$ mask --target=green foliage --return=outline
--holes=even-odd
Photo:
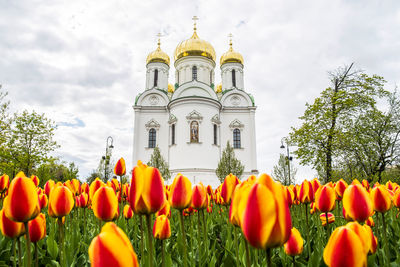
[[[332,180],[332,170],[335,160],[339,155],[341,147],[341,140],[345,137],[347,123],[376,105],[376,99],[388,94],[383,88],[384,81],[382,77],[374,75],[369,76],[359,71],[351,71],[353,64],[348,67],[340,68],[330,74],[331,86],[321,92],[320,96],[315,99],[313,104],[306,104],[306,109],[304,113],[300,118],[303,124],[298,128],[292,128],[290,135],[291,142],[299,148],[294,152],[300,160],[301,164],[311,164],[324,178],[325,182]]]
[[[160,172],[164,180],[167,181],[171,178],[171,175],[169,169],[168,163],[166,162],[161,154],[160,150],[158,146],[157,145],[154,149],[149,162],[148,161],[147,165],[157,168]]]
[[[58,181],[64,182],[75,178],[77,179],[79,178],[78,174],[79,170],[76,166],[74,162],[68,164],[65,162],[60,162],[58,158],[51,158],[44,163],[40,165],[34,173],[34,174],[38,176],[40,180],[40,184],[41,188],[49,179],[51,179],[57,182]]]
[[[223,151],[222,156],[218,164],[218,166],[216,170],[216,174],[222,184],[223,180],[224,182],[225,177],[231,173],[235,175],[239,178],[240,178],[243,173],[244,169],[244,165],[242,164],[240,160],[237,159],[234,152],[234,149],[230,144],[228,140],[226,147]]]
[[[273,177],[282,184],[285,185],[289,185],[289,169],[288,162],[290,162],[290,180],[294,185],[295,177],[297,172],[297,168],[294,167],[294,166],[284,154],[280,154],[279,161],[278,159],[278,164],[273,167]]]
[[[13,177],[16,171],[23,170],[27,176],[31,175],[38,166],[48,160],[48,154],[53,151],[58,147],[57,143],[53,140],[54,132],[56,128],[55,122],[45,117],[45,114],[39,114],[34,111],[30,112],[24,110],[23,112],[14,114],[10,129],[7,134],[6,149],[2,155],[3,171],[10,173]]]

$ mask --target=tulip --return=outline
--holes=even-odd
[[[363,226],[366,230],[371,240],[371,242],[370,240],[371,246],[368,252],[369,255],[371,255],[375,253],[377,248],[377,238],[373,233],[372,228],[367,225],[363,225]]]
[[[61,185],[62,186],[57,186],[51,190],[49,201],[49,214],[51,217],[55,217],[60,218],[65,216],[69,214],[74,206],[74,200],[72,192],[68,188],[68,187]]]
[[[299,231],[295,228],[294,227],[291,229],[291,233],[290,236],[288,240],[284,245],[284,249],[286,254],[293,257],[293,261],[294,260],[294,256],[301,254],[303,251],[303,242],[304,242]]]
[[[313,186],[313,191],[314,193],[317,192],[317,191],[321,185],[318,179],[316,178],[314,178],[311,182],[312,188]]]
[[[161,240],[167,239],[171,236],[171,232],[169,220],[166,215],[162,215],[157,217],[154,223],[153,230],[153,234],[154,238]]]
[[[13,239],[25,234],[25,229],[24,224],[19,222],[15,222],[7,217],[4,211],[4,209],[3,208],[0,212],[0,229],[2,234],[7,237]]]
[[[298,194],[299,194],[298,198],[301,203],[309,203],[314,201],[314,193],[312,185],[309,181],[305,180],[304,180],[301,186]]]
[[[30,220],[35,218],[40,212],[40,207],[35,185],[32,180],[28,178],[21,172],[12,180],[8,191],[8,195],[4,201],[4,209],[6,216],[14,221],[27,223]]]
[[[81,208],[85,208],[88,207],[89,203],[89,199],[88,195],[84,192],[81,193],[81,194],[76,197],[77,201],[77,206]]]
[[[31,175],[30,179],[33,181],[36,187],[38,186],[40,181],[38,177],[35,175]]]
[[[171,216],[171,214],[170,205],[168,201],[165,201],[165,203],[163,207],[157,212],[156,213],[156,217],[160,216],[161,215],[166,215],[169,219]]]
[[[4,175],[0,176],[0,192],[2,195],[4,191],[5,192],[8,189],[9,185],[9,176],[6,174],[2,174]]]
[[[123,212],[123,216],[124,214],[125,219],[127,219],[127,220],[132,218],[133,216],[133,212],[129,205],[127,203],[124,207]]]
[[[363,187],[367,190],[370,188],[369,182],[367,180],[363,179],[362,182]]]
[[[161,209],[164,205],[165,200],[164,187],[164,181],[158,169],[156,168],[150,167],[144,164],[140,161],[138,161],[138,165],[134,168],[132,172],[132,176],[130,192],[130,200],[129,198],[130,205],[134,213],[141,214],[151,214],[156,212]]]
[[[248,194],[252,186],[252,184],[244,182],[242,183],[237,185],[234,192],[231,203],[229,214],[229,219],[230,223],[236,226],[240,227],[243,219],[243,215],[245,207],[246,207],[247,199]]]
[[[335,200],[336,196],[335,195],[335,191],[332,187],[325,185],[318,189],[315,195],[315,203],[318,210],[322,212],[328,212],[333,210],[335,206]]]
[[[42,213],[41,213],[33,220],[29,221],[28,225],[29,227],[29,233],[31,241],[35,243],[43,239],[46,235],[46,219],[44,214]]]
[[[351,228],[346,226],[342,226],[335,229],[331,235],[323,253],[323,258],[326,264],[330,267],[339,267],[347,266],[362,267],[366,266],[366,255],[362,241],[356,232],[354,232]]]
[[[343,207],[346,211],[346,215],[355,220],[359,222],[364,222],[367,218],[371,216],[373,211],[373,205],[370,197],[368,193],[365,188],[364,189],[360,183],[356,184],[356,183],[349,186],[345,191],[343,195]]]
[[[106,267],[111,266],[115,267],[132,266],[139,266],[136,255],[130,242],[128,238],[124,232],[112,222],[108,222],[101,228],[101,233],[94,238],[91,243],[88,250],[91,264],[92,267]]]
[[[89,197],[89,185],[87,183],[83,183],[80,188],[80,193],[86,193]]]
[[[372,217],[369,217],[365,222],[365,224],[371,227],[374,227],[375,225],[374,221]]]
[[[45,194],[46,194],[48,198],[50,194],[50,192],[55,185],[55,182],[54,181],[50,179],[50,180],[47,181],[44,187]]]
[[[48,204],[48,199],[46,194],[41,194],[40,196],[39,194],[39,199],[40,209],[41,209],[45,208]]]
[[[114,168],[114,174],[118,176],[122,176],[126,174],[126,170],[125,161],[123,158],[120,158],[117,162]]]
[[[336,183],[335,188],[335,190],[337,197],[338,200],[341,200],[343,197],[344,192],[348,186],[348,184],[342,179],[341,179]]]
[[[400,207],[400,190],[396,190],[396,191],[393,197],[393,205],[399,209]]]
[[[101,187],[105,185],[104,182],[103,182],[98,178],[97,178],[90,184],[89,189],[89,200],[92,201],[94,195],[97,190]]]
[[[293,190],[289,187],[284,187],[286,188],[287,198],[286,196],[289,208],[293,205],[295,198],[295,196]]]
[[[206,189],[202,183],[195,185],[192,190],[192,207],[199,210],[199,209],[203,209],[207,207],[208,205],[208,196],[206,190]]]
[[[175,178],[171,187],[171,191],[169,200],[170,202],[171,207],[180,210],[182,210],[186,208],[190,205],[192,198],[192,192],[191,183],[188,178],[180,174],[178,174]]]
[[[374,209],[374,210],[379,212],[384,213],[390,209],[392,204],[391,197],[390,193],[389,192],[384,185],[380,185],[372,189],[371,194],[372,201]]]
[[[335,216],[330,212],[326,213],[322,213],[320,214],[320,218],[322,225],[322,226],[326,226],[327,225],[326,220],[326,214],[328,217],[328,224],[330,224],[334,222],[335,222]]]
[[[118,203],[117,198],[112,188],[107,186],[101,186],[95,193],[92,200],[92,208],[95,216],[99,219],[103,221],[109,221],[113,220],[118,210]]]
[[[224,201],[225,205],[229,205],[230,204],[232,195],[235,189],[236,185],[240,183],[239,179],[234,175],[232,173],[227,176],[226,177],[222,186],[221,191],[221,195]]]

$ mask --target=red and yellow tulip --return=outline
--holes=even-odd
[[[29,231],[30,241],[35,243],[43,239],[46,235],[46,218],[44,214],[42,213],[41,213],[33,220],[29,221],[28,225],[29,229]]]
[[[316,207],[319,211],[323,212],[327,212],[332,211],[335,207],[335,202],[336,198],[335,191],[332,187],[328,185],[324,185],[318,189],[315,195],[315,201]]]
[[[0,212],[0,229],[2,234],[7,237],[13,239],[25,234],[25,228],[23,223],[19,222],[15,222],[7,217],[5,213],[3,208]]]
[[[200,209],[202,209],[207,208],[208,202],[208,195],[206,189],[202,183],[200,183],[193,186],[192,193],[192,207],[199,210]]]
[[[371,216],[373,211],[373,205],[369,194],[361,184],[357,183],[349,186],[345,191],[343,195],[343,207],[346,212],[346,216],[347,216],[359,222],[363,222]]]
[[[226,177],[223,184],[222,183],[221,191],[221,195],[224,201],[225,205],[229,205],[231,203],[231,199],[236,186],[236,185],[240,183],[239,179],[234,175],[232,173],[227,176]]]
[[[121,157],[117,162],[114,168],[114,174],[118,176],[122,176],[126,174],[126,169],[125,160]]]
[[[291,230],[291,232],[290,236],[288,240],[284,245],[284,249],[286,254],[290,256],[295,256],[301,254],[303,251],[303,244],[304,242],[299,231],[295,228],[294,227]]]
[[[129,204],[126,204],[124,207],[123,212],[124,218],[127,219],[131,219],[133,216],[134,215],[132,209],[131,209]]]
[[[101,186],[95,193],[92,200],[92,208],[95,216],[99,219],[103,221],[110,221],[117,217],[118,213],[118,201],[114,191],[111,187],[105,186]]]
[[[171,235],[170,223],[168,218],[164,215],[162,215],[157,217],[154,223],[153,230],[153,237],[160,240],[168,239]]]
[[[174,179],[173,183],[171,186],[169,198],[170,206],[175,209],[182,210],[190,206],[192,199],[192,188],[191,183],[188,178],[182,175],[183,174],[178,174]]]
[[[374,210],[379,212],[384,213],[390,209],[392,205],[391,195],[386,187],[382,185],[373,188],[371,192],[371,196]]]
[[[335,222],[335,216],[330,212],[327,213],[328,215],[328,224],[330,224],[334,222]],[[320,215],[320,219],[322,224],[322,226],[326,226],[326,213],[321,213]]]
[[[61,218],[69,214],[74,206],[74,198],[72,193],[68,187],[61,185],[59,186],[55,186],[51,191],[49,201],[49,205],[48,210],[49,216],[54,217]]]

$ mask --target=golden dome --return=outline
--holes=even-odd
[[[170,82],[168,85],[168,92],[170,93],[174,93],[174,87]]]
[[[229,46],[230,44],[229,50],[222,55],[220,59],[220,65],[222,65],[226,63],[239,63],[243,64],[244,61],[242,55],[239,53],[233,50],[232,45],[232,40],[230,40]]]
[[[194,30],[193,34],[190,39],[188,39],[179,43],[175,50],[174,57],[175,61],[183,57],[190,56],[203,56],[208,58],[214,61],[215,63],[216,58],[216,54],[214,49],[212,45],[208,42],[199,38],[196,31],[196,22],[194,25]]]
[[[222,83],[218,84],[215,90],[216,93],[221,93],[222,91],[222,84],[220,84]]]
[[[167,64],[169,67],[170,62],[170,58],[169,57],[166,53],[161,50],[160,45],[160,39],[158,39],[158,46],[156,50],[152,52],[147,56],[146,63],[147,64],[155,62],[159,62]]]

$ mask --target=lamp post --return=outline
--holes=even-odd
[[[104,177],[106,183],[107,179],[107,170],[110,160],[110,155],[109,155],[113,146],[113,138],[110,136],[109,135],[106,141],[106,153],[104,157],[103,155],[104,165]]]
[[[280,148],[283,149],[285,149],[284,141],[286,144],[287,151],[287,155],[286,159],[287,157],[288,173],[288,181],[289,185],[291,184],[290,169],[290,162],[293,158],[290,156],[289,145],[286,137],[285,137],[281,139],[281,144]]]

